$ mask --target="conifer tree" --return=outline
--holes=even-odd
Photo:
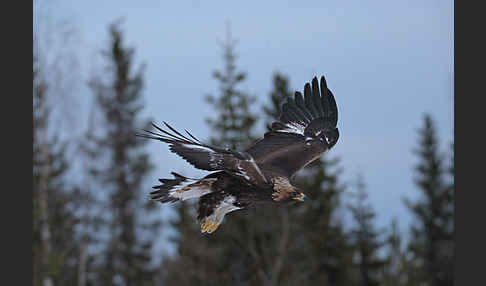
[[[448,181],[446,184],[446,199],[447,209],[448,221],[447,225],[450,227],[449,231],[453,238],[455,232],[453,220],[455,219],[455,196],[454,173],[454,141],[451,144],[450,164],[447,170]],[[451,255],[453,255],[453,249],[450,250],[452,251]]]
[[[179,255],[168,263],[166,285],[298,285],[347,285],[352,256],[346,237],[341,225],[332,215],[339,205],[339,197],[343,187],[338,183],[337,173],[331,173],[330,168],[335,167],[337,161],[323,160],[316,161],[311,168],[296,179],[297,185],[304,186],[305,193],[309,191],[313,201],[303,203],[301,207],[295,205],[275,207],[271,205],[249,210],[236,211],[227,216],[217,232],[203,238],[194,231],[191,238],[179,236],[179,243],[191,241],[193,243],[178,248]],[[213,74],[220,84],[220,95],[208,97],[208,102],[218,111],[214,119],[208,119],[212,131],[211,144],[244,150],[254,142],[253,129],[258,118],[251,113],[251,104],[255,100],[237,88],[244,81],[245,74],[236,70],[234,47],[234,43],[230,37],[224,45],[224,69]],[[291,92],[288,87],[288,80],[284,75],[276,73],[273,80],[274,88],[270,95],[271,103],[263,107],[267,127],[270,122],[276,120],[280,112],[280,104]],[[179,234],[186,233],[190,227],[184,227],[183,231],[180,226],[176,228]],[[188,211],[182,207],[177,209],[181,217]]]
[[[441,266],[443,277],[440,282],[446,285],[453,285],[454,277],[454,266],[455,246],[454,242],[455,232],[455,196],[454,173],[454,142],[452,142],[451,147],[450,162],[446,172],[446,176],[448,178],[444,192],[445,200],[444,204],[445,208],[443,217],[442,228],[444,229],[445,237],[444,241],[440,244],[442,264]]]
[[[77,254],[75,227],[78,222],[74,212],[75,199],[72,195],[73,189],[67,184],[65,176],[69,168],[66,154],[67,142],[60,142],[59,138],[56,133],[50,129],[50,117],[51,108],[48,101],[50,89],[44,72],[39,62],[39,50],[34,48],[33,75],[33,285],[70,285],[70,281],[76,278],[76,252]]]
[[[236,42],[232,37],[229,28],[223,47],[223,70],[213,71],[213,77],[219,82],[219,95],[207,95],[207,101],[217,112],[217,118],[207,120],[212,131],[211,141],[214,145],[227,147],[236,150],[244,150],[250,146],[256,138],[253,133],[258,117],[249,110],[256,99],[239,88],[246,78],[246,73],[237,70],[235,47]],[[217,246],[220,256],[217,260],[217,268],[221,269],[224,264],[229,267],[221,277],[223,285],[231,285],[232,283],[252,285],[262,284],[262,280],[267,278],[263,272],[260,257],[261,253],[258,249],[258,243],[255,239],[258,220],[256,210],[234,211],[227,217],[218,231],[211,239],[211,245]],[[234,261],[234,257],[239,257],[238,261]]]
[[[181,219],[190,211],[196,209],[192,203],[178,206],[179,219],[175,225],[178,231],[178,257],[169,263],[166,283],[183,285],[213,285],[210,279],[215,277],[218,285],[257,285],[268,284],[272,279],[267,271],[262,246],[265,236],[272,235],[272,230],[258,226],[271,225],[267,223],[268,218],[260,216],[257,210],[241,211],[234,212],[227,216],[219,230],[208,237],[201,236],[198,228],[194,229],[192,220],[190,224],[181,224]],[[238,150],[245,150],[254,140],[253,129],[258,118],[249,110],[256,99],[239,89],[239,85],[244,81],[246,74],[237,70],[234,46],[235,42],[229,34],[223,46],[223,54],[224,66],[222,70],[213,72],[213,76],[219,83],[219,94],[207,96],[207,100],[217,112],[215,118],[206,120],[213,131],[210,141],[217,146],[222,146]],[[182,266],[191,268],[190,274],[179,272]]]
[[[340,159],[323,157],[309,164],[305,169],[296,179],[296,185],[308,196],[308,202],[298,206],[301,210],[298,214],[299,221],[294,231],[300,233],[299,240],[292,242],[301,246],[301,250],[293,255],[295,264],[299,267],[298,272],[305,273],[298,282],[307,285],[352,285],[357,280],[353,271],[353,253],[350,241],[344,230],[342,221],[337,217],[341,204],[341,196],[344,190],[344,185],[339,182],[339,175],[341,170],[338,165]]]
[[[447,187],[445,180],[445,167],[442,154],[439,149],[439,143],[435,125],[430,115],[424,115],[424,124],[419,133],[419,142],[417,151],[420,161],[416,168],[417,176],[415,180],[417,186],[421,192],[421,198],[414,202],[406,200],[406,204],[414,216],[415,222],[410,229],[412,238],[409,245],[409,250],[413,254],[415,271],[419,274],[421,284],[434,286],[441,285],[452,285],[453,233],[453,206],[451,198],[452,189]]]
[[[248,262],[255,267],[248,273],[254,272],[255,279],[248,281],[256,285],[294,285],[292,278],[299,274],[295,273],[291,254],[295,251],[299,251],[300,246],[294,243],[297,233],[293,232],[293,228],[298,223],[293,214],[296,209],[295,205],[289,206],[282,205],[278,206],[266,205],[254,209],[248,212],[244,218],[248,226],[246,234],[246,244],[242,244],[243,248],[247,250],[250,255]],[[289,79],[278,71],[272,77],[273,88],[269,95],[270,103],[262,106],[263,116],[265,119],[264,126],[268,129],[272,122],[279,119],[281,105],[286,98],[292,94],[289,88]]]
[[[378,252],[383,244],[380,240],[379,233],[373,225],[376,214],[372,207],[367,201],[368,196],[365,189],[365,184],[362,175],[359,174],[356,185],[355,202],[349,206],[355,224],[350,233],[358,260],[357,262],[357,266],[359,270],[359,281],[358,285],[364,286],[381,285],[381,277],[380,277],[385,261],[379,257]]]
[[[267,210],[272,213],[276,221],[267,223],[267,228],[269,224],[280,225],[281,231],[274,227],[272,231],[278,235],[288,232],[287,236],[285,255],[286,259],[281,271],[279,285],[295,285],[301,283],[308,285],[344,285],[351,280],[347,278],[348,272],[347,268],[351,268],[351,250],[346,240],[346,235],[339,221],[332,217],[340,204],[339,197],[344,188],[338,183],[338,173],[331,173],[331,169],[338,166],[338,160],[330,160],[322,156],[320,159],[312,163],[303,170],[296,174],[293,184],[297,186],[305,192],[309,199],[305,202],[297,205]],[[265,125],[268,131],[272,121],[278,120],[281,110],[281,106],[288,96],[292,96],[288,77],[277,71],[273,77],[273,88],[270,94],[270,103],[262,108],[266,120]],[[337,262],[335,269],[329,266]],[[323,252],[329,258],[323,257]]]
[[[138,138],[133,135],[140,130],[149,126],[149,120],[142,120],[139,115],[142,108],[143,69],[134,72],[134,50],[125,46],[122,32],[117,24],[112,24],[109,29],[110,35],[110,45],[108,50],[104,52],[107,62],[108,78],[93,78],[90,82],[90,87],[94,95],[96,104],[102,115],[102,122],[96,122],[98,133],[88,134],[89,142],[87,149],[92,149],[88,153],[96,163],[90,172],[99,184],[100,191],[106,196],[105,205],[108,223],[103,230],[107,236],[105,248],[98,262],[96,283],[107,285],[117,284],[121,283],[125,285],[153,285],[154,275],[154,270],[151,266],[152,237],[150,233],[142,239],[143,230],[155,231],[156,225],[143,220],[148,209],[141,200],[144,193],[143,182],[145,177],[152,168],[148,155],[143,148],[147,141]]]
[[[211,285],[215,282],[210,280],[216,274],[219,285],[230,285],[234,280],[232,274],[237,272],[233,270],[228,268],[221,272],[225,265],[230,265],[232,256],[221,252],[230,248],[226,245],[231,244],[231,240],[218,238],[227,227],[226,218],[219,230],[207,238],[202,235],[194,217],[198,202],[188,201],[176,205],[177,218],[170,223],[176,229],[177,234],[173,239],[177,246],[176,256],[165,261],[161,267],[165,273],[163,282],[169,285]],[[248,124],[254,121],[241,111],[247,109],[251,100],[242,93],[236,89],[236,85],[244,80],[246,75],[236,70],[232,43],[223,46],[224,52],[224,71],[215,71],[212,76],[220,82],[220,96],[207,95],[206,99],[208,103],[212,105],[218,114],[215,118],[208,118],[207,122],[218,135],[210,138],[211,145],[236,149],[248,144],[251,131]],[[235,219],[231,213],[231,219]],[[184,270],[192,269],[188,272]]]
[[[411,272],[408,269],[409,264],[407,256],[407,252],[403,249],[403,245],[402,234],[399,230],[398,222],[396,218],[393,218],[391,223],[389,232],[385,241],[385,247],[387,251],[385,258],[385,264],[383,265],[382,278],[382,285],[387,286],[398,286],[415,285],[412,275],[407,275]]]
[[[246,73],[237,70],[235,48],[236,41],[232,39],[230,30],[228,30],[227,38],[223,46],[223,50],[224,67],[222,71],[214,71],[213,76],[219,83],[220,96],[208,95],[206,98],[207,102],[211,105],[218,114],[217,118],[208,118],[207,121],[211,127],[215,134],[211,140],[214,145],[219,146],[225,146],[231,149],[240,150],[248,147],[255,139],[253,132],[255,124],[258,119],[257,115],[252,113],[250,109],[251,105],[256,102],[256,97],[249,95],[237,87],[246,79]]]
[[[349,285],[353,282],[352,269],[352,249],[348,238],[343,228],[342,222],[337,218],[336,214],[341,205],[340,198],[345,186],[339,182],[339,175],[341,170],[339,166],[339,158],[329,159],[327,154],[302,169],[292,180],[295,185],[305,193],[308,198],[305,202],[292,207],[281,209],[288,215],[291,233],[288,254],[291,259],[285,269],[284,285]],[[271,107],[263,108],[268,120],[266,124],[268,129],[272,121],[277,119],[281,111],[280,108],[287,96],[291,96],[292,92],[289,87],[288,78],[280,73],[276,73],[273,78],[274,88],[270,95]]]

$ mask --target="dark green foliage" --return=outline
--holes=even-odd
[[[355,194],[355,202],[349,206],[355,224],[350,234],[352,238],[357,260],[356,265],[359,270],[359,281],[358,285],[366,286],[375,285],[381,285],[381,272],[385,262],[384,260],[380,258],[378,253],[383,244],[380,240],[379,234],[380,232],[376,230],[373,224],[376,215],[371,205],[367,201],[367,196],[363,177],[359,175],[356,186],[357,191]]]
[[[125,47],[123,42],[122,33],[117,25],[113,24],[110,28],[110,49],[103,53],[107,60],[108,79],[93,78],[90,82],[90,87],[95,97],[96,105],[100,110],[102,115],[102,122],[96,122],[97,134],[93,133],[89,134],[88,155],[98,163],[91,169],[91,174],[99,184],[100,191],[109,195],[105,202],[107,223],[104,229],[108,235],[104,251],[97,263],[97,282],[107,286],[122,280],[125,285],[153,285],[153,279],[154,271],[150,265],[152,253],[152,240],[155,233],[148,233],[142,238],[145,229],[155,231],[156,224],[150,224],[141,218],[146,217],[146,210],[141,200],[144,188],[143,181],[145,177],[152,168],[148,155],[142,147],[146,144],[146,140],[139,140],[134,134],[149,124],[149,120],[141,120],[138,115],[142,107],[143,69],[133,72],[133,49]]]
[[[453,189],[445,181],[446,171],[442,155],[439,149],[435,126],[430,116],[426,115],[424,119],[424,126],[420,129],[419,146],[416,152],[420,159],[419,163],[416,167],[416,176],[415,181],[421,192],[421,197],[416,203],[406,199],[406,204],[413,214],[416,222],[410,229],[412,237],[409,247],[414,259],[414,272],[418,273],[420,282],[426,285],[453,285],[453,255],[454,243],[453,239],[454,223]]]

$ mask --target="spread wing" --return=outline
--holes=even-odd
[[[293,97],[288,97],[282,108],[279,120],[273,123],[270,131],[266,133],[263,138],[252,146],[247,151],[255,160],[262,170],[275,173],[289,177],[308,164],[318,158],[325,152],[334,146],[338,139],[339,133],[337,128],[338,112],[336,103],[333,94],[328,88],[324,77],[321,77],[320,86],[317,77],[313,77],[312,84],[306,83],[304,87],[304,97],[298,90]]]
[[[250,154],[207,145],[203,143],[186,130],[185,131],[189,137],[182,134],[164,122],[166,126],[170,131],[165,130],[152,123],[152,124],[160,133],[144,130],[148,134],[137,134],[137,136],[147,138],[158,140],[169,144],[169,150],[180,156],[196,168],[209,171],[213,171],[222,170],[242,179],[249,183],[258,185],[267,183],[266,179]]]

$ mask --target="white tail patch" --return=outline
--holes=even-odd
[[[183,201],[194,198],[198,198],[204,195],[212,192],[211,187],[212,183],[216,181],[216,178],[210,178],[206,179],[197,180],[191,179],[187,179],[175,186],[168,190],[169,196]]]

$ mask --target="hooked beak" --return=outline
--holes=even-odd
[[[304,202],[302,201],[304,201],[306,197],[304,193],[300,193],[300,195],[296,197],[292,198],[295,200]]]

